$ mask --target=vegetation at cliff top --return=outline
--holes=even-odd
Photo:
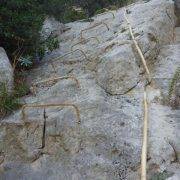
[[[74,21],[78,19],[84,19],[94,15],[97,11],[101,12],[100,10],[105,7],[114,6],[118,7],[126,4],[130,0],[65,0],[4,0],[0,0],[0,45],[7,51],[8,55],[12,62],[19,60],[16,67],[21,67],[26,68],[29,66],[33,65],[34,62],[41,60],[44,55],[46,50],[48,49],[51,51],[56,48],[57,48],[59,44],[56,37],[52,36],[46,40],[42,40],[40,33],[44,21],[47,15],[50,16],[54,16],[58,20],[62,22],[67,22]]]

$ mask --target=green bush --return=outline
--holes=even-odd
[[[62,21],[63,19],[63,15],[67,8],[72,2],[71,1],[63,0],[44,0],[44,4],[43,5],[44,11],[48,14],[53,16],[58,20]]]
[[[61,21],[62,22],[69,22],[81,19],[89,18],[90,17],[97,13],[97,11],[101,12],[101,9],[110,7],[110,9],[115,9],[122,6],[127,4],[134,0],[67,0],[44,0],[44,5],[43,7],[46,13],[55,17],[56,19]],[[82,8],[82,12],[77,11],[73,9],[74,6],[78,8]]]
[[[82,11],[78,11],[73,8],[77,3],[76,3],[72,0],[69,1],[65,0],[44,0],[44,4],[43,6],[44,10],[46,13],[47,14],[54,16],[56,19],[64,23],[68,22],[72,22],[77,20],[84,19],[87,17],[85,12],[84,12],[82,8]]]
[[[40,31],[45,17],[43,13],[42,12],[42,8],[40,4],[37,0],[25,0],[27,1],[21,0],[3,0],[1,1],[0,10],[0,38],[1,46],[3,46],[11,57],[12,59],[13,52],[17,51],[17,53],[22,54],[29,54],[34,55],[35,52],[39,45],[40,37]]]
[[[53,44],[50,46],[49,43],[49,38],[47,42],[42,42],[40,32],[46,15],[44,11],[43,1],[41,0],[5,0],[1,0],[0,9],[0,38],[1,46],[5,48],[11,60],[22,58],[19,64],[21,67],[21,63],[24,66],[28,65],[23,63],[26,60],[28,55],[28,60],[32,61],[37,59],[41,59],[43,57],[46,47],[49,46],[51,51],[53,48]],[[53,36],[51,42],[56,41],[56,48],[57,46],[57,41]],[[27,64],[30,65],[31,63]]]

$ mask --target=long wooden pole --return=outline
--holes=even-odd
[[[143,133],[142,151],[141,158],[141,180],[146,180],[147,172],[146,174],[147,158],[147,147],[148,131],[148,107],[147,98],[146,87],[144,90],[144,97],[143,101],[144,105],[144,118]]]
[[[144,109],[143,130],[143,140],[142,145],[141,162],[141,180],[146,180],[147,174],[147,148],[148,130],[148,105],[147,101],[146,84],[144,87],[144,99],[143,97]],[[126,14],[126,10],[125,8],[124,16],[126,21],[128,25],[129,31],[134,44],[142,62],[148,76],[148,82],[150,83],[152,79],[151,78],[150,72],[147,66],[147,64],[143,54],[139,46],[138,45],[137,41],[135,39],[130,22],[129,21]]]
[[[134,44],[136,48],[142,62],[146,72],[148,76],[148,78],[149,84],[151,82],[151,78],[149,69],[148,69],[146,61],[142,52],[136,40],[135,39],[132,29],[131,25],[128,19],[126,14],[126,10],[125,9],[124,16],[126,21],[128,25],[129,31]]]

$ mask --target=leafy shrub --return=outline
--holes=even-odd
[[[21,0],[1,0],[0,9],[0,38],[1,46],[5,48],[11,60],[18,59],[20,58],[19,66],[25,67],[31,65],[30,61],[42,58],[45,52],[45,48],[46,44],[41,40],[41,36],[40,32],[46,15],[43,9],[43,0],[25,0],[27,1]],[[54,45],[49,45],[51,50],[53,49]],[[55,41],[50,41],[53,43]]]
[[[26,54],[33,55],[39,45],[40,35],[39,31],[40,32],[44,19],[45,18],[41,8],[40,3],[36,0],[11,0],[5,1],[7,0],[2,0],[1,2],[0,11],[0,15],[1,19],[0,24],[0,39],[1,45],[5,48],[9,55],[13,55],[11,54],[16,50],[20,53]]]
[[[52,34],[45,40],[44,44],[45,46],[50,52],[57,48],[59,48],[59,42],[56,36],[53,36]]]
[[[85,11],[84,13],[83,9],[80,11],[77,10],[73,7],[78,3],[76,3],[72,0],[69,1],[65,0],[45,0],[44,2],[44,6],[43,6],[46,13],[53,16],[58,20],[64,23],[73,21],[77,20],[84,19],[87,17]]]

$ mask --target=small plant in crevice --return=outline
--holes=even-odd
[[[180,94],[179,90],[180,86],[180,67],[178,67],[169,85],[168,98],[168,100],[170,104],[173,108],[177,108],[180,107]]]
[[[31,56],[27,56],[25,57],[21,57],[19,58],[19,62],[22,67],[27,67],[25,68],[32,66],[32,57]]]
[[[17,57],[15,57],[15,59],[13,63],[13,66],[14,70],[26,70],[32,68],[34,64],[38,64],[45,55],[46,53],[50,53],[51,52],[55,49],[59,48],[59,41],[56,35],[51,34],[44,40],[40,39],[39,45],[31,55],[26,54],[28,55],[22,53],[22,54]]]
[[[151,180],[165,180],[173,175],[173,173],[165,171],[159,173],[155,173],[150,179]]]
[[[176,83],[177,85],[178,80],[180,80],[180,67],[178,67],[177,70],[176,70],[174,75],[169,85],[169,92],[168,90],[169,99],[170,99],[174,90]]]
[[[59,48],[59,41],[57,37],[58,36],[55,36],[51,34],[46,40],[44,44],[45,44],[45,45],[49,52],[50,51],[51,52],[55,49]]]

